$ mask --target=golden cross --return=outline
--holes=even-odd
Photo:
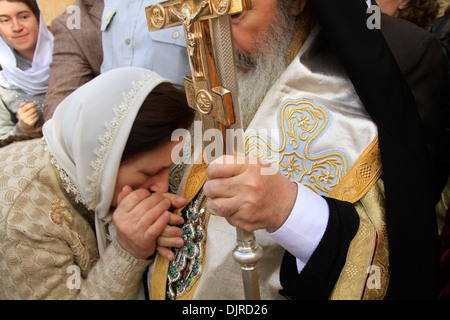
[[[187,98],[190,106],[200,112],[204,132],[209,129],[219,129],[225,138],[226,128],[236,123],[239,111],[236,109],[237,89],[235,84],[234,55],[232,47],[231,27],[229,25],[229,15],[240,13],[244,10],[250,9],[250,0],[170,0],[147,7],[146,12],[149,30],[153,31],[182,24],[184,29],[190,65],[192,74],[185,77],[185,85]],[[229,37],[226,41],[220,40],[224,37]],[[220,56],[227,56],[227,59],[221,59]]]
[[[250,8],[250,0],[169,0],[146,8],[146,12],[149,30],[152,31],[182,24],[184,29],[191,70],[192,74],[185,77],[185,85],[187,98],[190,106],[200,112],[203,132],[209,129],[219,129],[222,136],[222,149],[229,153],[235,153],[239,147],[232,142],[231,149],[227,145],[226,128],[242,129],[238,99],[238,90],[236,80],[236,73],[230,15],[239,13]],[[237,228],[237,245],[233,252],[233,258],[240,264],[242,272],[245,297],[252,300],[260,299],[258,276],[255,264],[262,258],[262,249],[255,241],[254,233]]]

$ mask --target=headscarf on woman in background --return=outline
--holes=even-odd
[[[53,36],[47,28],[38,4],[35,0],[20,0],[14,1],[0,0],[0,63],[1,67],[0,76],[0,139],[4,139],[11,135],[27,134],[39,130],[43,123],[43,104],[46,94],[48,85],[53,46]]]

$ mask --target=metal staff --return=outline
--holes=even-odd
[[[250,9],[250,2],[246,0],[171,0],[147,7],[146,12],[149,30],[153,31],[182,24],[185,34],[190,65],[192,74],[185,77],[185,84],[187,99],[190,106],[198,111],[201,116],[203,133],[209,129],[219,129],[222,135],[222,149],[225,153],[234,154],[238,149],[243,150],[243,138],[240,146],[231,141],[227,141],[226,129],[242,129],[242,126],[238,101],[238,89],[236,79],[236,73],[230,15]],[[237,228],[237,244],[233,252],[233,258],[240,264],[242,272],[245,297],[249,300],[260,300],[259,284],[256,266],[262,255],[262,248],[256,243],[254,233]],[[208,163],[210,159],[206,159]]]

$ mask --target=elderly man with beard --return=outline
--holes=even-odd
[[[252,0],[252,9],[232,17],[232,22],[238,69],[239,97],[245,129],[246,159],[235,162],[221,158],[207,167],[196,165],[185,171],[179,192],[191,201],[184,211],[185,246],[176,252],[176,259],[170,263],[159,257],[151,270],[153,274],[149,279],[150,297],[157,299],[244,299],[239,267],[230,257],[236,238],[234,226],[253,231],[264,252],[258,268],[262,299],[353,299],[426,298],[435,297],[435,242],[436,232],[430,190],[426,144],[415,102],[379,30],[368,33],[364,2],[346,1],[304,0]],[[434,39],[417,32],[415,38],[424,36],[427,49],[412,55],[416,57],[432,55],[436,70],[441,71],[442,56]],[[268,175],[267,162],[279,170]],[[363,60],[367,62],[367,74],[360,70]],[[409,260],[417,250],[421,259]],[[439,96],[441,87],[437,85],[433,93]],[[394,83],[370,83],[371,77],[375,80]],[[404,155],[409,163],[397,163]],[[257,156],[261,161],[248,161]],[[420,171],[412,171],[419,164]],[[347,40],[355,47],[349,48]]]

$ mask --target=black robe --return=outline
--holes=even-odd
[[[341,61],[361,101],[378,128],[383,170],[382,178],[385,184],[386,200],[386,222],[389,241],[390,263],[390,280],[387,299],[433,299],[437,297],[437,231],[435,215],[436,192],[441,186],[436,182],[431,166],[436,157],[429,151],[434,149],[437,143],[433,138],[425,136],[424,128],[427,124],[421,120],[415,99],[380,29],[369,29],[366,24],[370,14],[366,14],[367,6],[364,1],[346,0],[309,0],[308,4],[312,9],[327,39]],[[359,226],[358,215],[352,204],[327,198],[330,209],[330,218],[324,237],[300,275],[297,271],[294,257],[286,253],[281,267],[280,278],[283,289],[280,293],[291,299],[328,299],[344,265],[349,245]],[[444,173],[444,177],[448,176],[449,165]]]

